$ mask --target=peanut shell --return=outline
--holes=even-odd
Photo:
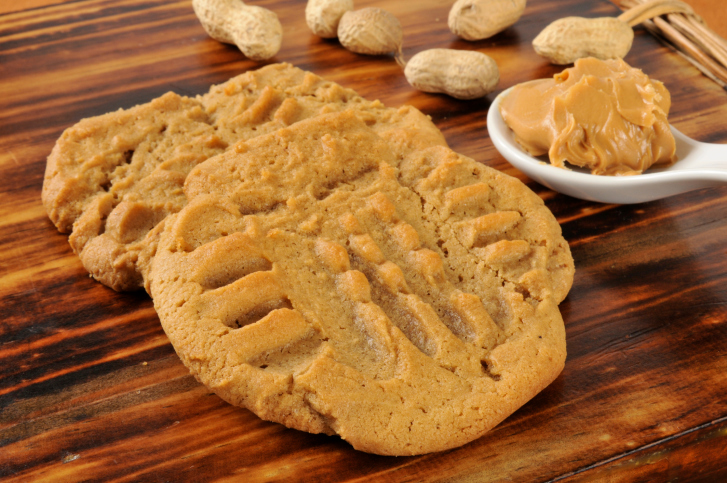
[[[405,70],[405,76],[410,84],[421,91],[433,93],[444,93],[456,98],[465,100],[482,97],[494,90],[499,81],[499,70],[494,60],[490,57],[478,51],[467,51],[447,49],[431,49],[415,54],[407,64]]]
[[[390,13],[380,8],[367,7],[359,10],[349,11],[342,15],[338,28],[338,38],[342,45],[351,52],[369,55],[382,55],[400,51],[403,39],[403,33],[401,25],[398,19]]]
[[[306,19],[307,24],[313,33],[323,38],[333,38],[337,37],[338,26],[341,18],[345,12],[353,10],[354,6],[353,0],[308,0],[305,11]]]
[[[593,57],[603,60],[625,57],[631,47],[634,36],[633,30],[629,25],[615,17],[588,18],[576,17],[567,17],[555,21],[546,27],[533,41],[533,47],[538,54],[548,59],[551,63],[561,65],[569,64],[580,58]]]
[[[454,34],[466,40],[479,40],[488,38],[504,30],[514,24],[523,14],[526,4],[526,0],[457,0],[449,11],[448,26]]]

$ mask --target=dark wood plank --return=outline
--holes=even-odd
[[[582,470],[570,475],[564,475],[563,481],[572,482],[607,481],[614,483],[636,481],[672,481],[684,479],[684,475],[689,475],[688,481],[701,482],[709,482],[724,481],[727,476],[727,468],[713,463],[727,460],[727,418],[720,419],[686,431],[660,442],[643,447],[616,458]]]
[[[372,479],[392,481],[591,480],[714,480],[724,475],[727,404],[727,225],[727,188],[714,188],[637,206],[598,205],[556,194],[528,180],[493,150],[484,122],[493,94],[482,100],[465,102],[412,90],[392,57],[365,57],[347,52],[336,42],[311,35],[303,21],[304,0],[262,0],[254,3],[276,10],[285,28],[283,48],[272,62],[288,61],[393,106],[408,103],[431,115],[454,149],[527,182],[555,213],[573,250],[577,271],[573,290],[561,307],[567,330],[569,355],[563,374],[544,391],[485,437],[453,451],[408,458],[387,458],[354,451],[338,438],[306,434],[260,420],[247,411],[229,406],[196,382],[176,358],[145,293],[119,294],[90,280],[67,243],[47,219],[39,200],[45,160],[60,132],[80,119],[145,102],[169,90],[192,96],[245,70],[262,65],[245,59],[236,49],[208,38],[195,18],[188,0],[26,0],[0,13],[0,312],[0,477],[8,481],[52,480],[205,481],[217,479],[338,481]],[[615,15],[619,11],[607,0],[531,0],[520,22],[491,39],[471,43],[456,39],[445,26],[450,1],[387,2],[357,1],[357,7],[376,5],[386,7],[401,20],[405,34],[404,56],[435,46],[479,50],[493,56],[502,70],[499,91],[519,82],[552,75],[561,69],[545,63],[533,52],[529,42],[548,22],[565,15]],[[639,29],[627,61],[666,83],[674,99],[671,120],[683,133],[704,141],[727,143],[727,94],[681,58]]]

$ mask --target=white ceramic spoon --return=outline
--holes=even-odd
[[[616,203],[621,204],[646,202],[697,189],[716,186],[727,183],[727,145],[702,143],[689,138],[671,126],[676,142],[676,152],[679,160],[671,167],[648,169],[645,174],[629,176],[610,176],[592,175],[587,172],[557,168],[546,162],[529,155],[516,143],[512,132],[505,123],[500,113],[499,106],[502,99],[509,93],[510,88],[499,94],[490,107],[487,118],[487,125],[490,137],[498,151],[515,167],[535,181],[553,190],[581,199],[605,203]]]

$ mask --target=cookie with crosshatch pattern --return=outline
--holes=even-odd
[[[190,203],[167,221],[148,281],[159,318],[178,355],[197,378],[226,401],[247,408],[262,418],[313,433],[337,434],[361,451],[390,455],[412,455],[454,448],[481,436],[546,387],[561,372],[566,355],[564,328],[558,305],[570,288],[574,272],[572,256],[555,219],[540,199],[521,182],[441,146],[426,147],[401,156],[355,112],[320,116],[244,143],[194,168],[184,186]]]
[[[146,104],[83,120],[65,131],[59,139],[48,159],[42,194],[43,203],[52,221],[61,232],[70,232],[69,242],[85,267],[95,279],[116,290],[133,290],[142,287],[166,216],[179,210],[187,203],[182,188],[187,174],[194,166],[215,155],[222,153],[237,142],[275,131],[320,114],[350,109],[367,112],[369,125],[382,134],[408,132],[407,144],[447,145],[442,135],[427,117],[413,107],[387,108],[377,101],[366,100],[352,90],[287,64],[275,64],[242,74],[211,88],[207,94],[194,97],[181,96],[170,92]]]

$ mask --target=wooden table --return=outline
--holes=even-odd
[[[554,383],[489,434],[459,449],[416,457],[383,457],[356,452],[338,438],[307,434],[262,421],[245,410],[229,406],[196,382],[177,358],[145,293],[117,293],[90,279],[66,241],[47,218],[40,201],[45,160],[60,133],[80,119],[145,102],[170,90],[191,96],[259,64],[245,59],[236,48],[218,43],[204,33],[187,0],[21,0],[0,5],[0,453],[0,478],[9,481],[208,481],[216,479],[247,481],[501,481],[636,481],[715,481],[727,475],[727,188],[702,190],[642,205],[601,205],[558,195],[526,179],[494,150],[484,120],[491,100],[501,90],[522,81],[549,76],[560,70],[538,58],[529,42],[549,22],[565,15],[616,15],[618,11],[608,0],[531,0],[519,23],[491,39],[472,43],[456,39],[445,25],[451,1],[426,0],[389,2],[357,0],[357,7],[379,4],[400,18],[405,34],[405,56],[434,46],[483,51],[497,60],[502,75],[498,91],[481,100],[465,102],[412,90],[393,58],[356,56],[334,41],[315,38],[305,26],[302,0],[250,1],[276,11],[286,31],[282,48],[273,61],[288,61],[394,107],[408,102],[431,116],[455,150],[526,181],[555,213],[571,246],[577,269],[574,287],[561,307],[567,330],[568,356],[564,372]],[[627,61],[665,83],[673,95],[672,124],[699,141],[727,142],[727,93],[639,28]]]

